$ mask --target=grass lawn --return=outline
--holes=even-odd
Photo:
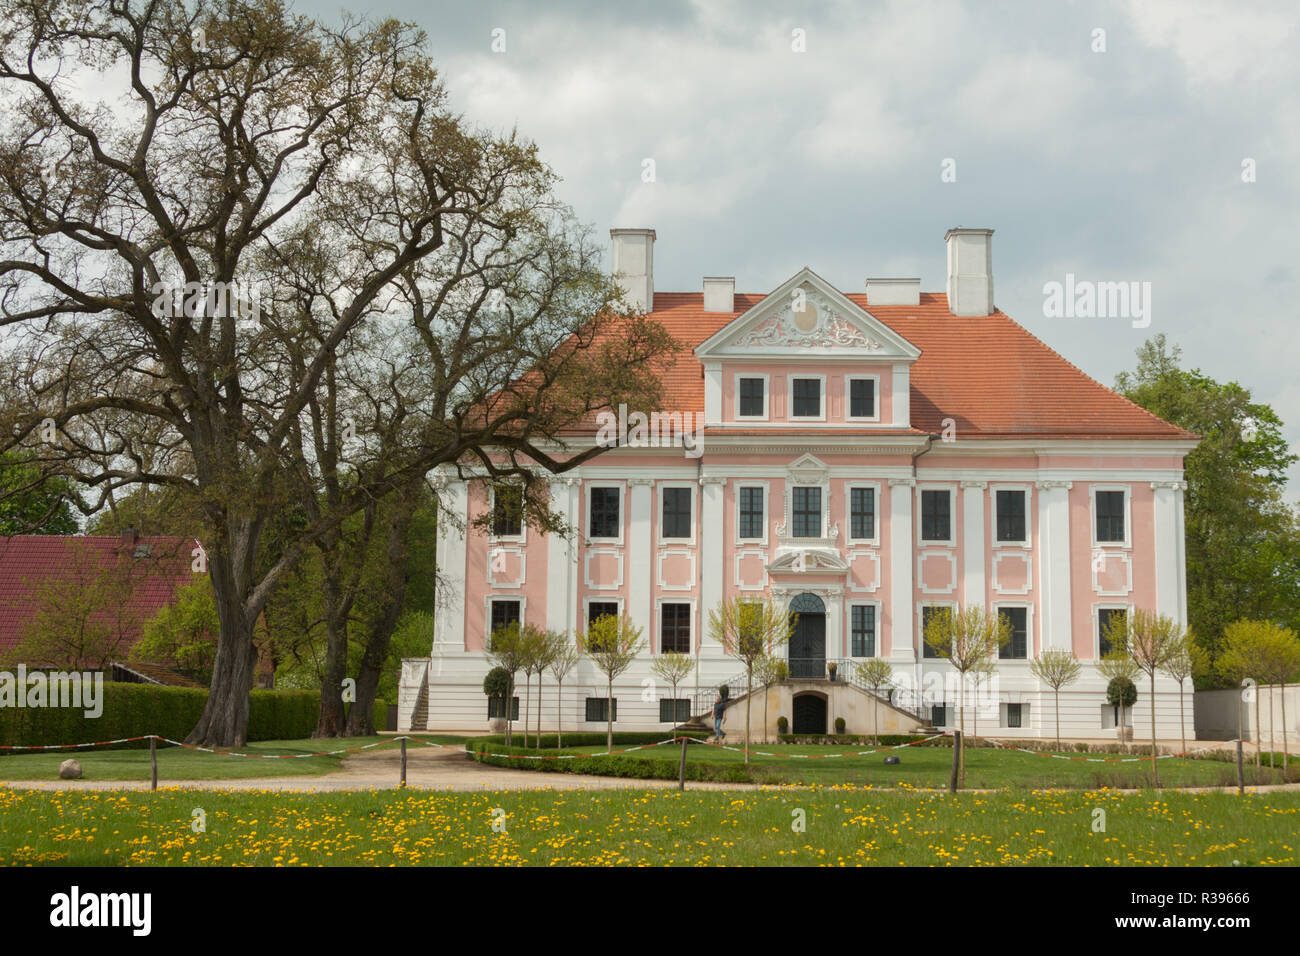
[[[157,752],[160,787],[165,781],[195,781],[283,776],[316,776],[339,770],[342,755],[275,760],[236,757],[191,750],[169,745],[160,745]],[[57,779],[60,762],[70,757],[81,763],[84,780],[131,781],[150,779],[149,751],[145,748],[8,754],[0,757],[0,782]],[[392,739],[386,735],[328,740],[303,739],[255,742],[240,751],[251,754],[301,754],[349,748]],[[422,739],[437,743],[460,744],[465,738],[442,735],[421,735]],[[385,749],[397,750],[399,745],[391,742]]]
[[[620,865],[797,864],[854,865],[1297,865],[1300,861],[1300,792],[1249,794],[1087,791],[1012,791],[954,796],[841,788],[804,791],[622,791],[438,792],[405,790],[315,793],[24,791],[0,788],[0,864],[9,865]],[[196,807],[204,812],[206,828],[197,834],[191,825]]]
[[[840,747],[819,745],[756,745],[755,749],[780,755],[773,757],[751,754],[750,761],[755,780],[766,783],[942,788],[948,785],[952,760],[952,749],[915,746],[863,756],[850,755],[871,746]],[[978,789],[1021,788],[1138,788],[1153,785],[1149,759],[1143,757],[1134,762],[1091,763],[1076,759],[1055,759],[1045,754],[986,748],[967,748],[965,786]],[[1161,786],[1236,786],[1235,764],[1216,760],[1167,758],[1158,761]],[[687,761],[743,762],[743,753],[692,743],[687,752]],[[1280,765],[1275,772],[1264,766],[1257,775],[1252,764],[1245,767],[1247,785],[1284,782]],[[636,751],[623,756],[653,760],[676,759],[680,752],[676,744]],[[604,746],[568,748],[561,752],[592,754],[604,753]],[[1093,754],[1086,756],[1112,761],[1127,759],[1125,755]],[[1290,780],[1300,780],[1300,759],[1292,762]],[[899,756],[900,764],[884,765],[886,755]],[[846,755],[832,758],[825,755],[834,753]],[[1071,752],[1072,758],[1085,756]]]

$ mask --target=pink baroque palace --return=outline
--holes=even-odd
[[[767,294],[739,294],[731,278],[705,278],[700,292],[656,292],[653,280],[654,230],[612,229],[613,267],[631,303],[651,313],[686,347],[666,373],[667,409],[654,413],[616,409],[572,442],[619,445],[551,483],[552,505],[579,530],[575,538],[543,536],[502,516],[481,533],[447,528],[438,540],[438,568],[447,580],[430,655],[403,661],[399,727],[483,732],[508,706],[483,695],[488,633],[518,620],[573,635],[603,614],[627,615],[643,632],[646,648],[606,698],[605,677],[584,658],[558,688],[548,674],[540,697],[544,730],[600,731],[612,707],[617,731],[662,731],[708,712],[720,687],[726,689],[729,740],[744,733],[744,669],[708,632],[709,611],[728,599],[773,600],[797,615],[794,636],[785,649],[790,678],[751,699],[755,733],[774,734],[781,716],[795,733],[833,732],[840,717],[851,734],[956,728],[962,706],[967,731],[1000,738],[1054,736],[1054,694],[1031,673],[1030,661],[1048,649],[1070,650],[1083,662],[1081,678],[1059,693],[1062,736],[1112,740],[1127,727],[1147,735],[1153,712],[1144,676],[1136,703],[1122,714],[1106,700],[1107,680],[1096,670],[1111,619],[1144,607],[1186,623],[1183,461],[1198,437],[1161,420],[1089,378],[994,306],[990,230],[957,228],[946,233],[947,293],[921,293],[919,279],[868,278],[863,292],[841,292],[806,267]],[[1013,635],[979,685],[959,686],[952,667],[920,639],[928,614],[975,604],[1008,617]],[[441,493],[465,524],[492,508],[499,491],[483,481],[443,477]],[[1154,712],[1159,737],[1179,737],[1179,684],[1163,674],[1157,681]],[[689,654],[695,666],[675,694],[651,673],[654,658],[667,650]],[[857,663],[875,656],[893,665],[893,687],[875,696],[856,678]],[[538,712],[520,674],[515,708]],[[1190,703],[1183,731],[1194,737]]]

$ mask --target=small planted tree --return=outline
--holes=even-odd
[[[879,746],[878,721],[878,706],[881,693],[893,685],[893,667],[886,661],[879,658],[872,658],[858,663],[856,670],[857,679],[869,690],[873,697],[873,743]]]
[[[1255,714],[1253,741],[1256,746],[1256,767],[1261,767],[1260,705],[1258,687],[1267,681],[1267,655],[1265,647],[1273,626],[1270,621],[1246,620],[1237,620],[1225,627],[1223,648],[1216,663],[1217,670],[1235,683],[1242,684],[1249,679],[1257,685],[1254,692]]]
[[[1156,703],[1155,680],[1157,671],[1162,669],[1184,634],[1184,629],[1170,618],[1152,611],[1139,608],[1122,618],[1122,626],[1127,632],[1126,646],[1129,654],[1141,672],[1148,676],[1151,699],[1151,763],[1154,785],[1159,788],[1156,736]]]
[[[1208,656],[1202,647],[1196,642],[1189,631],[1184,633],[1171,649],[1170,653],[1162,668],[1165,673],[1179,683],[1180,742],[1182,754],[1187,752],[1185,733],[1185,683],[1196,674],[1202,673],[1208,669]]]
[[[752,693],[754,669],[758,661],[788,643],[794,629],[793,621],[786,609],[771,602],[725,600],[710,612],[709,621],[711,636],[721,644],[726,652],[744,663],[746,671],[746,737],[744,761],[749,762],[749,741],[751,734],[751,714],[750,697]]]
[[[508,717],[513,689],[513,684],[510,674],[502,667],[493,667],[486,675],[483,682],[483,691],[488,698],[491,706],[491,701],[500,701],[503,707],[502,718]]]
[[[540,703],[542,676],[549,664],[549,656],[551,652],[552,633],[532,625],[525,625],[521,632],[522,657],[521,668],[525,672],[527,696],[527,702],[524,716],[525,722],[524,732],[526,748],[528,744],[529,713],[532,702],[532,677],[536,674],[538,685],[537,710],[537,743],[540,748],[541,707]]]
[[[506,672],[510,682],[505,695],[506,745],[511,745],[513,712],[511,705],[514,694],[515,677],[523,667],[527,653],[518,622],[496,628],[490,636],[487,656],[490,663]]]
[[[562,685],[564,680],[581,659],[580,649],[568,639],[567,634],[555,634],[556,643],[549,664],[549,669],[557,684],[557,749],[562,746]]]
[[[1118,708],[1117,713],[1118,734],[1122,742],[1125,737],[1125,708],[1133,706],[1137,697],[1135,679],[1140,671],[1123,646],[1114,642],[1123,639],[1119,628],[1108,628],[1108,638],[1111,642],[1111,649],[1097,664],[1099,672],[1108,679],[1107,701]]]
[[[673,704],[673,731],[675,736],[677,728],[677,687],[688,676],[696,664],[689,655],[671,651],[662,653],[656,657],[651,667],[652,675],[670,685]]]
[[[1055,700],[1055,724],[1056,748],[1060,750],[1059,695],[1061,688],[1074,683],[1081,675],[1081,664],[1072,651],[1061,649],[1048,649],[1030,662],[1030,671],[1039,680],[1053,689]]]
[[[767,654],[757,661],[755,667],[755,675],[764,689],[763,722],[763,735],[765,742],[768,738],[767,734],[770,685],[786,680],[790,674],[787,662],[782,658],[778,656]]]
[[[607,751],[612,751],[612,728],[614,703],[612,693],[612,685],[615,679],[627,670],[644,645],[641,629],[633,624],[628,616],[616,617],[612,615],[605,615],[594,621],[580,638],[583,651],[607,678]]]
[[[1270,626],[1262,635],[1260,642],[1260,652],[1263,681],[1279,690],[1280,694],[1270,695],[1270,767],[1274,766],[1273,761],[1274,743],[1273,734],[1276,723],[1272,714],[1272,696],[1281,696],[1281,709],[1283,769],[1285,773],[1289,766],[1286,721],[1286,684],[1300,672],[1300,641],[1291,629],[1265,622]]]
[[[937,656],[949,661],[959,675],[959,726],[964,735],[964,691],[968,676],[972,671],[995,658],[1000,648],[1010,642],[1012,635],[1010,619],[1003,615],[990,613],[981,605],[970,605],[960,611],[944,608],[929,617],[924,630],[924,639]],[[958,758],[959,774],[959,786],[964,784],[964,746]]]

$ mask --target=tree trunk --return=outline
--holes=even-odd
[[[752,671],[747,669],[746,719],[744,763],[749,764],[749,759],[750,717],[750,704],[752,693]]]
[[[558,699],[557,706],[557,751],[562,748],[562,679],[557,679],[557,695]]]
[[[1186,755],[1187,752],[1185,734],[1185,694],[1181,679],[1180,682],[1180,690],[1179,694],[1180,710],[1180,738],[1181,752]]]
[[[613,712],[612,685],[612,675],[607,682],[607,752],[612,751],[612,734]]]
[[[1055,720],[1056,742],[1056,747],[1059,752],[1061,748],[1059,716],[1059,686],[1054,690],[1055,706]]]
[[[1285,700],[1286,684],[1282,683],[1282,690],[1281,707],[1282,727],[1283,751],[1283,757],[1284,783],[1289,765],[1288,760],[1289,748],[1288,750],[1286,719],[1285,710]]]
[[[542,703],[542,688],[543,672],[539,669],[538,678],[537,724],[537,731],[536,744],[538,749],[541,749],[541,735]]]
[[[1156,711],[1155,688],[1155,672],[1154,668],[1150,671],[1151,717],[1151,763],[1155,788],[1160,786],[1158,774],[1156,743]]]
[[[515,685],[515,672],[510,673],[510,682],[504,703],[504,715],[506,723],[505,742],[507,747],[511,745],[512,741],[512,726],[513,700]]]
[[[220,624],[220,631],[208,697],[199,721],[185,741],[193,745],[212,747],[242,747],[247,741],[250,693],[253,684],[257,655],[253,640],[252,622],[244,613],[242,596],[236,584],[235,563],[229,554],[215,548],[209,555],[210,577]]]
[[[1270,691],[1270,770],[1274,769],[1275,763],[1275,731],[1276,723],[1273,716],[1273,706],[1275,694],[1273,690],[1274,685],[1269,685]]]
[[[386,562],[383,602],[367,636],[357,681],[356,700],[348,713],[347,736],[366,736],[374,734],[373,712],[383,668],[388,656],[392,637],[404,606],[407,580],[406,568],[409,554],[408,537],[411,521],[419,499],[414,488],[402,497],[389,526],[385,550]]]
[[[1254,688],[1255,702],[1255,723],[1252,734],[1256,749],[1256,765],[1257,769],[1262,769],[1261,740],[1260,705],[1260,688],[1257,680]]]
[[[873,737],[874,741],[873,746],[879,746],[878,719],[878,706],[879,702],[877,693],[873,691]]]
[[[325,671],[322,677],[318,725],[312,736],[316,738],[341,736],[345,732],[346,716],[343,695],[343,682],[346,675],[348,636],[348,625],[340,583],[340,570],[337,559],[338,541],[324,544],[321,549],[324,568],[323,579],[323,602],[327,639]]]

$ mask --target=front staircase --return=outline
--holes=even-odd
[[[874,693],[855,677],[852,668],[856,661],[836,661],[837,667],[836,679],[832,681],[827,674],[829,669],[823,668],[820,677],[792,677],[771,687],[775,687],[782,683],[795,683],[815,688],[819,685],[849,688],[877,701],[880,705],[919,723],[918,733],[929,734],[939,733],[931,724],[932,710],[928,705],[910,709]],[[679,725],[677,729],[684,730],[713,732],[712,708],[714,699],[718,692],[726,688],[725,700],[728,709],[746,698],[746,675],[743,670],[733,678],[697,692],[692,700],[690,720]],[[750,693],[761,696],[764,688],[757,683]],[[800,672],[808,672],[807,667]]]

